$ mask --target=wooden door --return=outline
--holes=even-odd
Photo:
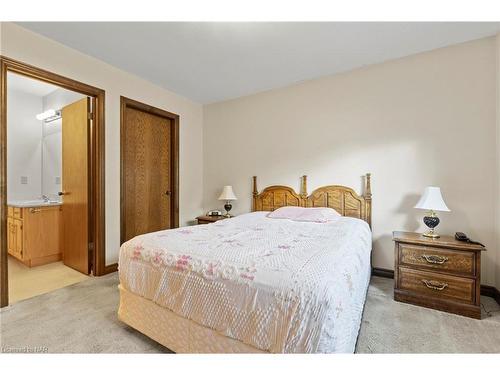
[[[62,108],[62,186],[63,190],[62,221],[62,247],[64,264],[86,274],[90,273],[89,240],[88,192],[89,154],[88,150],[90,122],[90,98],[85,98]]]
[[[151,107],[141,108],[137,106],[124,105],[122,97],[121,155],[122,159],[122,203],[121,218],[122,222],[121,237],[122,243],[138,235],[171,228],[176,226],[174,196],[176,197],[174,178],[174,164],[176,157],[174,150],[175,125],[177,120],[151,112]]]

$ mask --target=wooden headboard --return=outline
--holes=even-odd
[[[307,176],[302,176],[300,194],[297,194],[291,187],[276,185],[267,187],[260,194],[257,189],[257,177],[253,176],[253,206],[252,211],[271,211],[284,206],[315,207],[329,207],[334,209],[342,215],[361,219],[367,222],[371,226],[371,206],[372,202],[371,185],[371,174],[367,173],[364,177],[365,184],[364,195],[359,195],[351,188],[345,186],[335,185],[324,186],[315,189],[309,196],[307,192]]]

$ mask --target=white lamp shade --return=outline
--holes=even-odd
[[[437,211],[450,211],[450,210],[445,203],[441,194],[441,191],[439,187],[431,187],[425,187],[424,193],[419,201],[415,207],[416,208]]]
[[[229,201],[232,200],[237,200],[237,198],[234,193],[232,187],[233,186],[224,186],[223,190],[218,199],[221,200]]]

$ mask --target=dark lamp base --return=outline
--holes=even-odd
[[[439,234],[438,234],[434,232],[434,228],[440,223],[440,219],[436,216],[434,212],[433,213],[432,211],[430,216],[425,216],[423,219],[424,224],[430,229],[427,232],[423,233],[423,236],[431,238],[440,238]]]
[[[232,217],[230,216],[232,215],[228,212],[232,209],[232,205],[228,202],[227,201],[225,205],[224,206],[225,211],[226,209],[226,214],[224,216],[228,218]]]

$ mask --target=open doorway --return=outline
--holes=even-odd
[[[88,216],[87,146],[88,118],[90,98],[79,93],[8,71],[7,80],[7,245],[9,271],[9,298],[11,303],[85,280],[90,271],[87,247],[88,237]]]
[[[91,275],[102,275],[116,268],[104,266],[104,188],[103,115],[104,91],[6,58],[1,58],[2,72],[1,76],[2,96],[0,139],[2,143],[2,156],[0,160],[2,197],[1,212],[2,227],[1,266],[1,306],[53,290],[84,280]]]

